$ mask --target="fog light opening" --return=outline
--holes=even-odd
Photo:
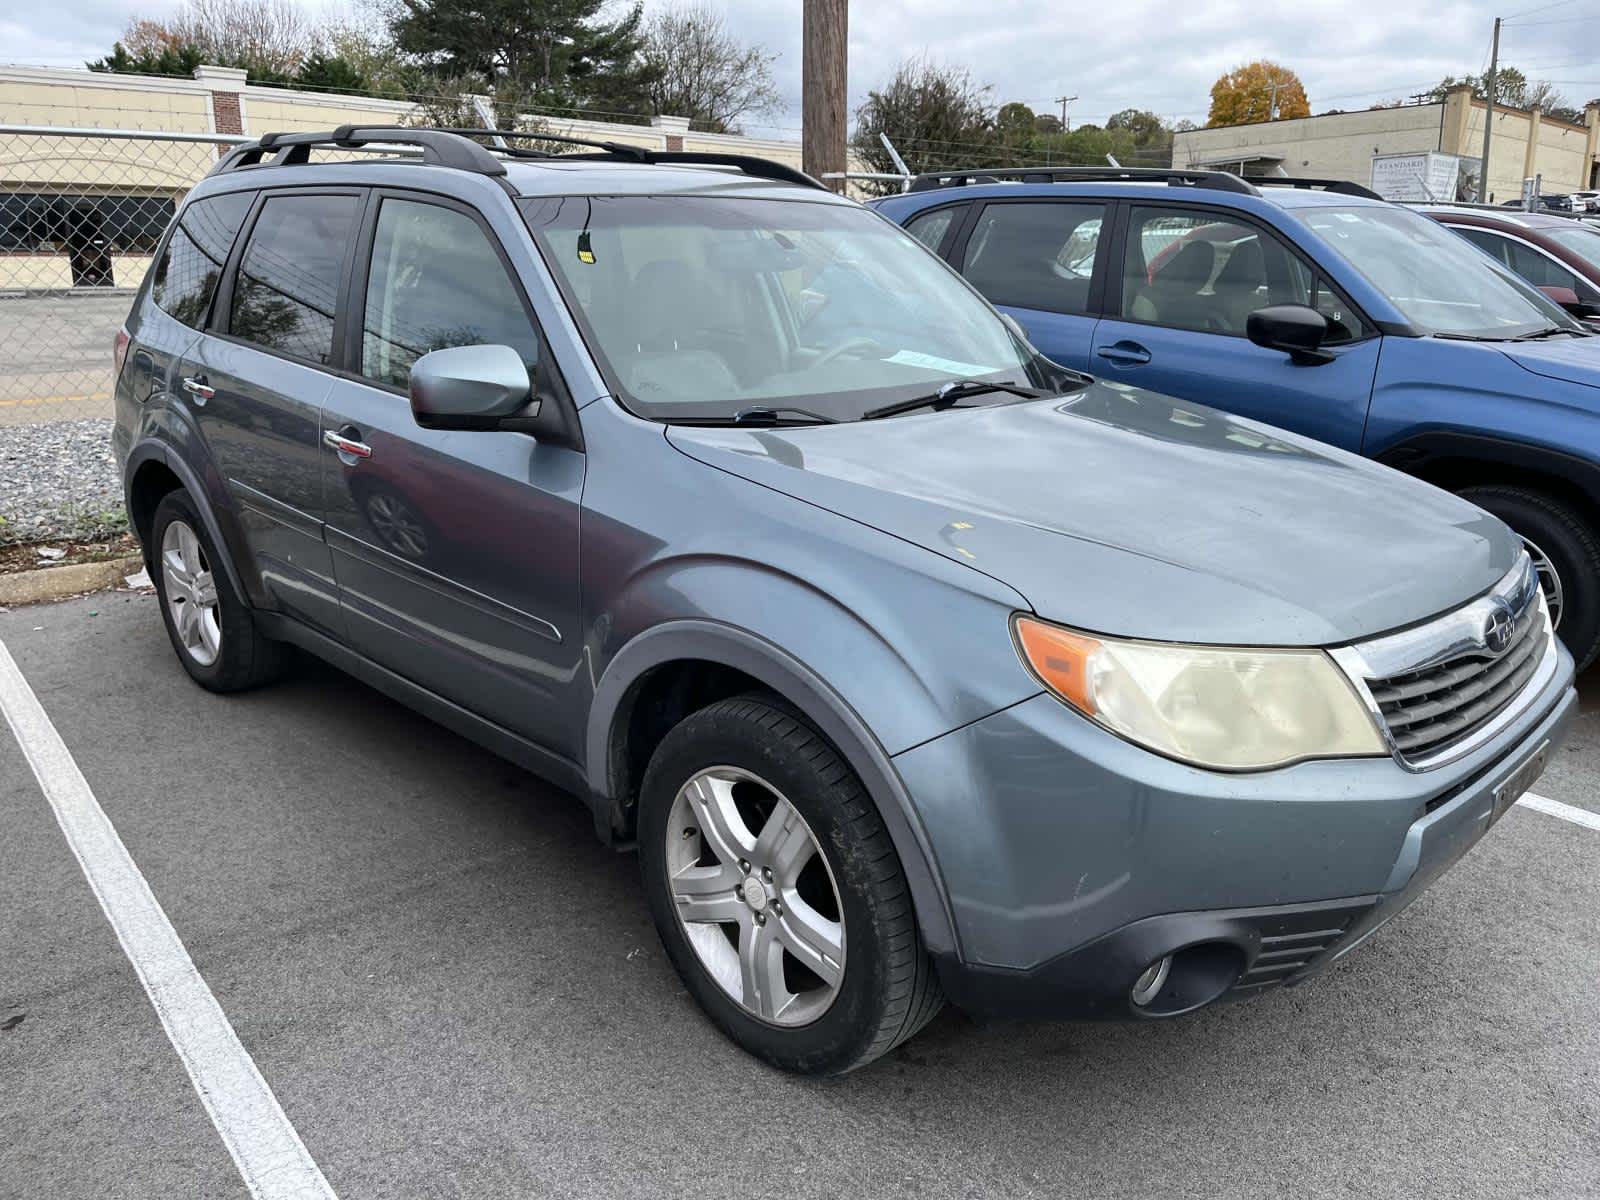
[[[1173,960],[1171,955],[1167,955],[1150,965],[1135,982],[1130,994],[1131,1001],[1137,1007],[1143,1008],[1156,998],[1169,975]]]

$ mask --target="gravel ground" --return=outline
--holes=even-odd
[[[68,537],[80,539],[112,535],[126,527],[122,493],[109,441],[112,423],[109,419],[90,419],[0,427],[0,544]]]

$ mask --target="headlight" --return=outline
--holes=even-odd
[[[1384,755],[1388,750],[1361,700],[1335,663],[1321,650],[1239,649],[1123,640],[1074,632],[1030,617],[1018,616],[1014,623],[1018,647],[1031,670],[1054,694],[1108,729],[1158,753],[1203,767],[1236,771],[1259,770],[1313,758]]]

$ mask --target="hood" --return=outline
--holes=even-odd
[[[1369,461],[1259,424],[1134,388],[1101,382],[1068,397],[826,426],[754,430],[673,426],[670,443],[695,459],[904,539],[1000,580],[1020,592],[1039,615],[1087,630],[1153,639],[1252,645],[1335,645],[1411,624],[1459,605],[1492,586],[1512,565],[1521,547],[1502,523],[1465,501]]]
[[[1499,349],[1511,360],[1532,373],[1576,384],[1600,387],[1600,335],[1584,338],[1568,338],[1504,344]]]

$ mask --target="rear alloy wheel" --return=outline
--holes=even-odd
[[[222,558],[187,491],[179,489],[161,498],[151,524],[148,557],[168,634],[183,667],[195,681],[211,691],[230,692],[260,685],[281,674],[289,648],[264,636],[257,629],[254,617],[232,585]]]
[[[922,945],[904,872],[879,814],[849,766],[814,728],[776,698],[757,694],[720,701],[685,718],[664,737],[651,759],[641,790],[638,834],[644,883],[657,933],[689,991],[727,1036],[751,1053],[787,1070],[816,1075],[840,1074],[871,1061],[920,1029],[943,1005],[931,960]]]

